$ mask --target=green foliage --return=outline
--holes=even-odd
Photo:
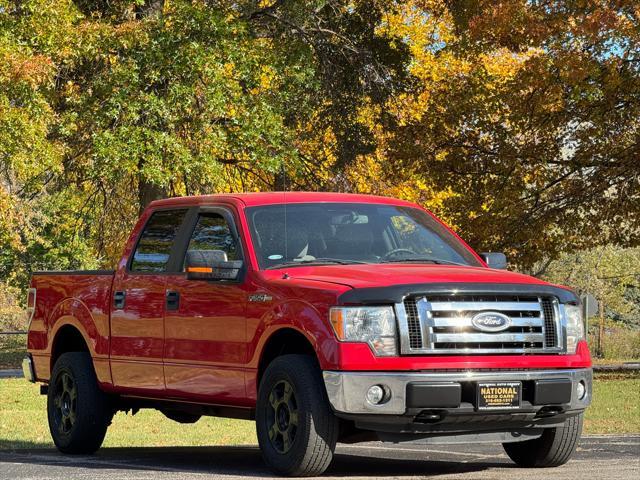
[[[547,5],[523,0],[458,2],[439,0],[320,0],[94,0],[0,0],[0,279],[23,288],[32,269],[113,266],[139,210],[153,199],[168,196],[284,188],[356,191],[398,196],[423,203],[449,222],[476,248],[505,250],[516,265],[528,268],[543,259],[604,244],[632,246],[640,242],[640,173],[637,142],[640,113],[639,22],[636,2],[562,1]],[[569,278],[578,288],[593,288],[578,277]],[[622,290],[607,287],[602,294],[620,297]]]
[[[242,188],[236,181],[229,182],[229,167],[250,176],[275,173],[284,161],[295,164],[297,157],[293,133],[285,124],[289,104],[297,89],[306,88],[312,70],[305,66],[304,51],[297,52],[298,65],[294,67],[283,61],[271,42],[250,34],[247,23],[237,13],[208,7],[205,2],[169,1],[157,15],[143,11],[141,2],[50,2],[34,0],[0,5],[0,55],[6,68],[0,71],[0,156],[4,172],[1,209],[6,213],[1,232],[0,277],[23,285],[29,271],[40,268],[60,268],[112,264],[141,206],[157,196],[201,193]]]
[[[609,245],[589,250],[563,254],[556,260],[552,261],[545,266],[543,276],[546,280],[559,284],[570,285],[581,293],[589,293],[593,295],[604,304],[607,316],[617,320],[628,326],[640,327],[640,304],[632,295],[640,282],[640,248],[623,249]]]
[[[601,342],[598,342],[601,321],[598,315],[588,319],[589,343],[593,355],[605,359],[613,360],[620,359],[640,358],[640,303],[636,297],[640,280],[640,248],[625,249],[608,245],[588,250],[562,254],[558,259],[542,262],[537,266],[542,273],[543,278],[551,282],[570,286],[582,294],[587,293],[594,295],[604,308],[603,335]],[[597,351],[600,344],[602,351]]]
[[[595,357],[598,353],[602,354],[598,357],[606,361],[618,361],[622,360],[637,361],[640,357],[640,330],[636,327],[631,329],[628,325],[610,321],[605,321],[605,332],[602,342],[602,352],[597,352],[598,322],[595,318],[589,327],[589,336],[588,340],[592,354]]]
[[[24,331],[26,328],[27,319],[20,301],[20,290],[4,283],[0,283],[0,332],[5,331]],[[0,342],[5,342],[11,339],[0,336]],[[24,341],[24,337],[19,340]]]
[[[434,210],[454,224],[476,248],[505,250],[514,262],[527,267],[541,258],[609,242],[637,246],[639,229],[640,181],[637,140],[640,123],[639,14],[636,0],[604,2],[598,0],[545,2],[480,0],[468,2],[411,0],[397,13],[388,15],[381,27],[401,45],[408,45],[413,59],[408,68],[418,81],[409,91],[393,95],[387,110],[395,121],[381,131],[374,163],[380,167],[362,181],[368,191],[394,192],[432,204]]]

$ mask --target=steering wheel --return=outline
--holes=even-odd
[[[389,259],[389,258],[394,256],[399,253],[408,253],[412,255],[417,255],[415,252],[409,249],[405,248],[397,248],[388,252],[384,255],[383,255],[382,259],[385,260]]]

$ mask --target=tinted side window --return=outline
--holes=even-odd
[[[176,236],[186,213],[186,210],[167,210],[155,212],[147,223],[141,235],[131,263],[131,271],[140,272],[165,272],[173,244]]]
[[[239,255],[237,245],[228,223],[224,217],[218,214],[212,213],[200,214],[188,246],[188,251],[195,250],[221,250],[225,252],[228,260],[235,260],[239,259]]]

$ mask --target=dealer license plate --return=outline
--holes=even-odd
[[[521,382],[489,382],[477,384],[477,406],[478,410],[498,409],[510,409],[519,408],[521,403],[521,396],[522,386]]]

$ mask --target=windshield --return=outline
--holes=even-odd
[[[261,269],[310,264],[387,263],[426,263],[482,266],[476,257],[452,234],[425,211],[410,207],[376,204],[344,203],[298,203],[285,205],[281,204],[246,208],[246,213],[255,250]]]

